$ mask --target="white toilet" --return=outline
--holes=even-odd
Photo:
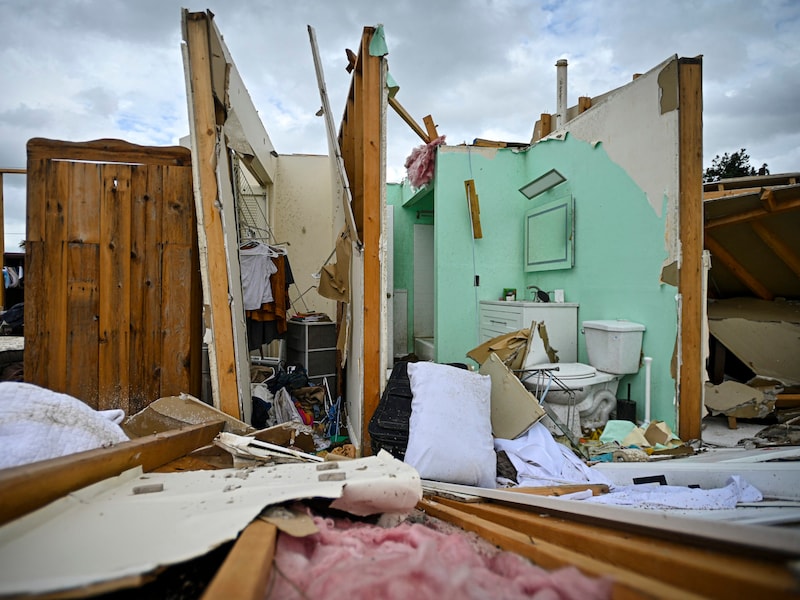
[[[582,322],[582,331],[585,335],[589,364],[575,363],[543,363],[531,365],[526,360],[525,371],[522,376],[523,384],[541,400],[549,405],[560,420],[577,436],[582,435],[582,431],[596,429],[605,425],[616,406],[616,393],[621,376],[638,372],[640,363],[644,325],[623,320],[597,320]],[[561,431],[548,417],[544,422],[555,435],[562,435]]]

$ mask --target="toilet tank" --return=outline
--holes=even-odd
[[[623,320],[596,320],[582,322],[588,356],[588,363],[600,371],[615,374],[626,374],[635,373],[639,370],[643,333],[646,327],[641,324]]]

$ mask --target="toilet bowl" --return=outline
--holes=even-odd
[[[582,430],[593,430],[605,425],[616,406],[616,396],[620,375],[599,371],[590,365],[579,363],[548,363],[535,366],[523,376],[523,383],[540,401],[548,404],[561,422],[569,428],[575,436],[582,436]],[[562,435],[561,430],[549,419],[545,419],[545,423],[554,435]]]
[[[576,363],[540,363],[531,365],[527,359],[521,379],[526,388],[542,402],[546,402],[564,425],[570,429],[575,436],[581,436],[584,431],[589,431],[605,426],[611,413],[616,407],[616,394],[621,376],[638,372],[642,345],[642,338],[645,327],[640,324],[622,320],[610,321],[583,321],[582,331],[586,336],[586,346],[590,364]],[[553,434],[562,435],[561,431],[550,418],[545,418],[544,422]]]

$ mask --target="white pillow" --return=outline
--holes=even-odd
[[[421,478],[445,482],[492,488],[496,487],[496,460],[491,429],[491,380],[490,376],[451,366],[428,362],[418,362],[407,365],[412,395],[412,410],[410,418],[409,439],[404,461],[417,469]]]

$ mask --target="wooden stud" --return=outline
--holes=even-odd
[[[472,504],[468,505],[444,498],[435,498],[437,502],[526,534],[532,537],[535,543],[542,541],[559,546],[669,584],[674,583],[700,595],[730,597],[741,595],[748,597],[781,597],[794,588],[794,578],[785,566],[779,562],[745,557],[727,552],[694,547],[683,543],[660,540],[644,535],[638,535],[586,523],[581,523],[489,503]]]
[[[773,233],[760,221],[755,221],[750,224],[752,228],[759,237],[792,272],[800,279],[800,257],[778,236]]]
[[[700,335],[703,330],[703,317],[706,299],[703,294],[703,196],[702,173],[702,58],[683,58],[678,60],[679,110],[679,204],[678,208],[680,228],[679,232],[680,256],[678,289],[680,294],[679,337],[680,343],[677,397],[678,401],[678,435],[683,440],[700,439],[704,373],[703,342]]]
[[[431,138],[404,108],[395,97],[388,97],[388,103],[395,111],[411,128],[422,140],[426,144],[430,142]]]
[[[0,521],[1,525],[39,508],[69,493],[107,478],[115,476],[133,467],[140,466],[146,472],[152,470],[211,442],[224,426],[222,421],[214,421],[137,439],[112,446],[6,469],[0,471]]]
[[[217,147],[220,141],[217,129],[215,106],[211,77],[211,59],[209,45],[210,27],[208,14],[184,12],[184,38],[188,54],[187,93],[190,99],[190,128],[195,159],[194,184],[203,293],[205,304],[205,318],[213,336],[213,341],[208,348],[214,406],[236,418],[241,418],[233,328],[233,320],[228,291],[229,287],[227,260],[217,177]]]
[[[522,532],[470,514],[439,502],[423,499],[418,504],[418,508],[430,515],[476,533],[491,543],[505,550],[513,552],[527,558],[537,565],[549,570],[573,566],[589,577],[610,577],[613,581],[612,598],[701,598],[676,585],[670,585],[654,579],[562,547],[558,545],[534,539]]]
[[[423,118],[423,122],[425,125],[428,137],[432,141],[438,138],[439,136],[436,126],[433,120],[431,115],[428,115]]]
[[[742,265],[737,261],[735,257],[710,235],[706,235],[705,240],[705,245],[712,255],[712,261],[717,260],[722,264],[741,282],[757,296],[764,300],[772,300],[775,296],[760,281]]]
[[[226,558],[202,596],[202,600],[228,600],[234,598],[238,600],[260,600],[265,597],[271,574],[277,536],[276,526],[261,519],[256,519],[244,529]]]
[[[482,239],[482,232],[480,218],[480,213],[479,200],[475,190],[475,184],[474,180],[465,180],[465,185],[467,200],[470,213],[473,237],[475,239]]]
[[[383,287],[381,249],[384,203],[384,183],[382,179],[382,137],[385,131],[382,119],[383,86],[385,62],[381,57],[371,56],[369,52],[369,43],[375,32],[374,28],[364,28],[361,45],[360,60],[362,67],[360,81],[360,101],[357,112],[360,117],[356,128],[359,138],[357,145],[361,155],[357,158],[359,185],[362,189],[364,260],[364,395],[362,437],[362,456],[371,453],[368,425],[380,399],[382,382],[385,377],[385,358],[382,350],[384,338],[382,327],[386,296]]]

